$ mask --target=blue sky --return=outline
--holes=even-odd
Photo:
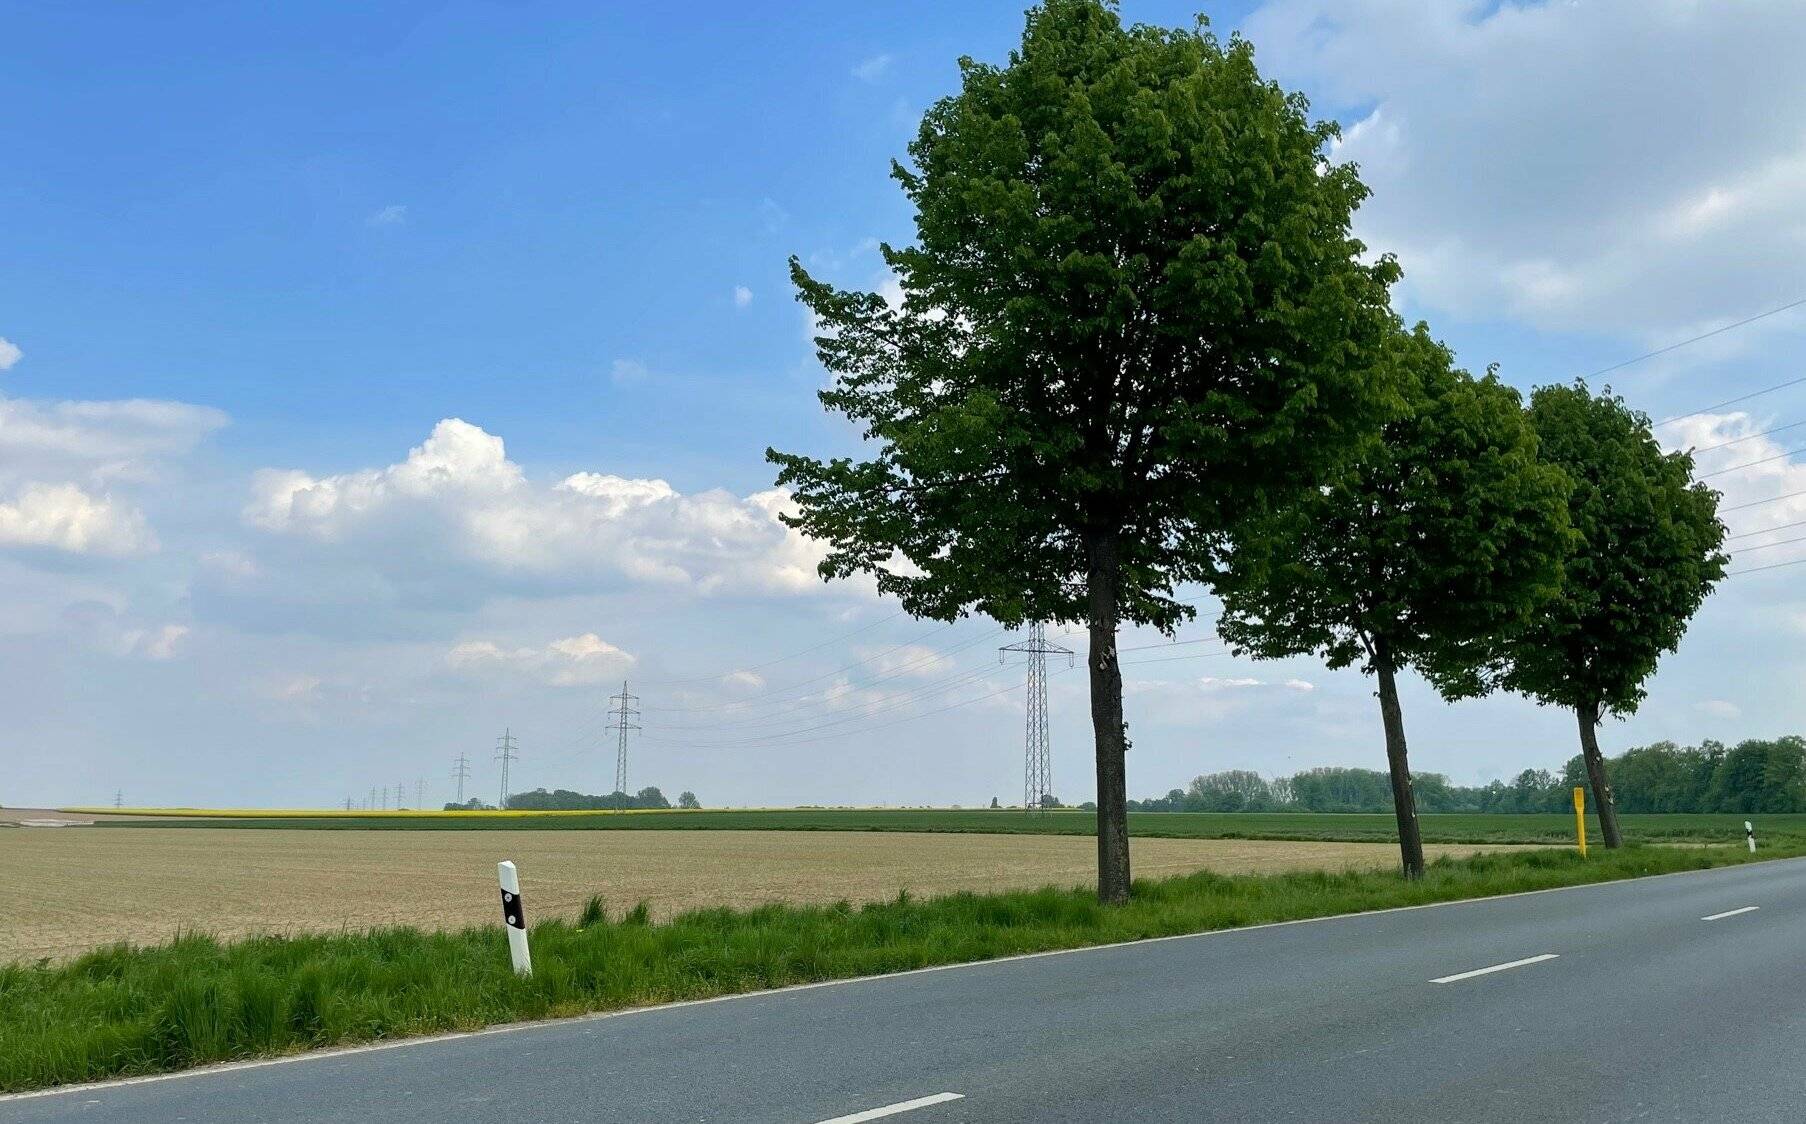
[[[1019,789],[1019,708],[978,621],[932,635],[856,588],[823,589],[807,577],[809,549],[776,529],[764,448],[845,449],[850,435],[813,402],[822,378],[784,272],[790,254],[842,285],[882,286],[877,240],[907,241],[911,216],[887,173],[926,105],[955,87],[959,54],[1000,61],[1021,31],[1019,3],[612,6],[526,2],[338,5],[0,5],[7,65],[0,131],[0,669],[0,697],[32,751],[0,756],[0,802],[78,801],[320,803],[402,776],[443,777],[451,755],[511,726],[526,740],[526,782],[595,788],[600,689],[627,674],[647,681],[651,707],[718,707],[690,734],[675,709],[647,739],[644,780],[720,802],[975,802]],[[1278,0],[1207,8],[1218,30],[1245,29],[1265,69],[1346,126],[1337,158],[1357,160],[1374,192],[1359,231],[1405,264],[1397,306],[1521,388],[1585,372],[1806,296],[1806,98],[1800,21],[1761,6],[1436,4]],[[1368,686],[1298,660],[1276,668],[1216,657],[1146,666],[1131,686],[1132,790],[1160,792],[1207,768],[1381,763]],[[1619,742],[1792,731],[1806,611],[1785,568],[1718,595]],[[1806,313],[1796,310],[1622,370],[1609,380],[1659,418],[1780,382],[1799,369]],[[1421,764],[1472,782],[1570,754],[1569,721],[1508,698],[1448,709],[1419,686],[1408,710]],[[1787,458],[1748,473],[1735,466],[1792,448],[1783,433],[1711,454],[1730,505],[1806,489],[1806,468]],[[1806,417],[1806,387],[1671,428],[1666,437],[1703,447]],[[1074,675],[1055,679],[1056,781],[1070,799],[1089,794],[1083,699]],[[1806,517],[1806,504],[1781,499],[1730,521],[1742,533]],[[1183,25],[1194,5],[1126,2],[1129,19]],[[1751,565],[1800,555],[1780,547],[1749,555]],[[883,649],[921,642],[915,664]]]

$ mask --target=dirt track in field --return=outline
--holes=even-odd
[[[880,900],[905,889],[917,895],[1094,883],[1095,841],[1090,837],[857,832],[708,831],[334,831],[67,827],[11,829],[1,835],[0,892],[10,904],[8,922],[0,931],[0,962],[67,956],[116,941],[157,942],[189,928],[225,935],[360,928],[393,923],[452,928],[498,921],[495,862],[511,858],[520,869],[529,916],[574,915],[589,894],[600,893],[614,913],[645,900],[659,917],[701,906]],[[1316,869],[1384,869],[1398,863],[1395,844],[1137,838],[1132,844],[1136,876],[1151,877],[1208,869],[1228,873]],[[1499,846],[1427,845],[1429,856],[1507,849]]]

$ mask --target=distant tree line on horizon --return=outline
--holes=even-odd
[[[565,789],[549,790],[542,788],[507,796],[508,810],[538,811],[671,809],[674,805],[657,786],[649,786],[632,795],[618,790],[606,795],[587,794]],[[474,798],[464,803],[447,803],[443,808],[449,811],[495,810],[495,806]],[[688,810],[699,809],[701,805],[693,792],[687,790],[680,793],[675,808]]]
[[[1667,741],[1630,749],[1609,761],[1617,810],[1627,813],[1806,813],[1806,738],[1790,735],[1770,740],[1748,739],[1730,747],[1709,739],[1692,748]],[[1131,810],[1150,812],[1302,811],[1331,813],[1392,812],[1392,785],[1387,772],[1360,768],[1322,767],[1270,779],[1247,769],[1204,774],[1162,796],[1129,801]],[[1431,813],[1542,813],[1571,811],[1573,787],[1588,785],[1585,756],[1575,755],[1558,774],[1542,769],[1525,769],[1509,782],[1495,781],[1483,786],[1459,786],[1440,773],[1413,773],[1412,782],[1418,810]]]

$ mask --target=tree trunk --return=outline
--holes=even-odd
[[[1608,849],[1621,847],[1622,840],[1605,760],[1598,746],[1596,730],[1599,719],[1599,709],[1596,703],[1590,702],[1576,708],[1583,755],[1604,844]]]
[[[1423,877],[1425,861],[1409,766],[1406,738],[1393,667],[1388,647],[1382,639],[1375,641],[1375,661],[1391,784],[1398,830],[1404,877],[1412,879]]]
[[[1100,535],[1087,538],[1090,706],[1094,731],[1097,791],[1098,897],[1105,904],[1125,904],[1130,895],[1130,860],[1127,822],[1125,757],[1127,746],[1122,703],[1122,682],[1116,646],[1119,568],[1115,535]]]

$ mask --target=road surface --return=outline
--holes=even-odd
[[[1806,1118],[1806,858],[1491,900],[1186,937],[893,976],[115,1084],[0,1100],[0,1122],[286,1121],[644,1121],[945,1124],[956,1122],[1245,1121],[1798,1121]]]

